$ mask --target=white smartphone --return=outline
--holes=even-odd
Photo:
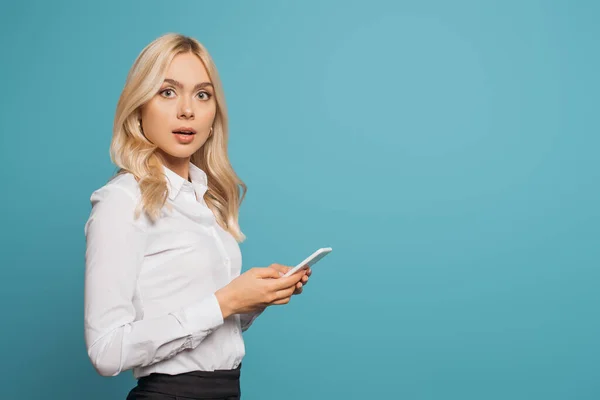
[[[315,264],[332,251],[331,246],[326,248],[321,248],[316,251],[311,255],[304,260],[295,267],[290,270],[284,275],[281,277],[288,277],[302,269],[305,269]]]

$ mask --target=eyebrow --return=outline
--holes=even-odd
[[[183,88],[183,84],[179,82],[176,80],[170,78],[166,78],[163,83],[169,83],[179,88]],[[209,86],[214,88],[213,84],[210,82],[203,82],[195,85],[193,91]]]

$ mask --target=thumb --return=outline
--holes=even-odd
[[[292,267],[285,266],[280,264],[271,264],[269,267],[274,269],[280,272],[281,274],[281,276],[288,272]]]
[[[284,275],[275,269],[270,267],[266,267],[264,268],[257,268],[257,272],[256,276],[262,279],[266,279],[271,278],[275,279],[281,277],[279,276]]]

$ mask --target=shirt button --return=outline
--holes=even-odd
[[[236,334],[238,334],[238,329],[234,329],[233,332]]]
[[[231,259],[227,258],[224,260],[224,264],[228,266],[230,264],[230,260]]]

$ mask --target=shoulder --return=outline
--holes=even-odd
[[[95,190],[91,195],[90,200],[93,206],[94,206],[101,202],[104,203],[113,203],[120,204],[124,206],[129,205],[134,206],[141,199],[141,194],[138,183],[132,173],[124,173],[114,177],[103,186]]]
[[[135,178],[131,173],[124,173],[114,177],[103,186],[93,191],[90,197],[91,207],[90,220],[118,221],[128,223],[134,223],[136,211],[141,199],[141,194],[138,183]]]
[[[104,185],[93,191],[90,198],[92,208],[84,227],[84,230],[87,236],[91,227],[94,232],[113,232],[116,230],[124,230],[128,229],[143,230],[143,217],[141,220],[136,216],[141,197],[139,186],[134,176],[130,173],[124,173],[114,177]]]
[[[135,233],[144,231],[143,223],[144,219],[139,219],[137,210],[140,203],[141,195],[138,184],[134,176],[128,172],[114,177],[104,185],[93,191],[90,197],[91,209],[89,216],[84,226],[84,231],[87,237],[91,238],[98,237],[104,237],[115,235],[119,232],[126,232]]]

